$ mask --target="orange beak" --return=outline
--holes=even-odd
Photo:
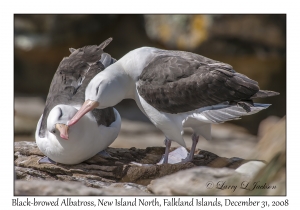
[[[57,130],[58,129],[60,133],[60,137],[66,140],[68,140],[68,125],[62,124],[57,123],[55,126]]]
[[[87,102],[86,100],[80,109],[71,120],[67,123],[69,127],[70,126],[71,126],[75,124],[87,113],[100,105],[99,104],[97,101],[87,100]]]

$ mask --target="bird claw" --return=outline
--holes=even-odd
[[[58,164],[56,162],[49,158],[50,157],[44,156],[46,157],[41,158],[38,160],[38,164]]]
[[[101,150],[103,151],[96,153],[99,155],[105,158],[112,158],[112,156],[107,152],[105,151],[107,150]]]

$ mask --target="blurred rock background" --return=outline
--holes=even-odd
[[[14,56],[15,130],[15,141],[35,141],[34,134],[36,124],[43,111],[45,101],[52,78],[62,58],[69,55],[69,47],[75,48],[100,43],[109,37],[114,37],[112,41],[105,51],[118,59],[131,50],[144,46],[149,46],[166,49],[190,51],[232,65],[236,71],[240,72],[259,82],[260,88],[280,92],[279,96],[255,101],[261,103],[268,103],[273,104],[270,108],[254,115],[248,116],[240,120],[213,126],[213,140],[208,142],[201,138],[198,147],[215,153],[221,156],[248,158],[253,154],[256,144],[268,129],[286,115],[286,15],[116,15],[52,15],[14,15],[14,33],[15,37]],[[134,100],[124,100],[116,106],[122,117],[122,131],[112,147],[129,147],[145,148],[149,146],[163,146],[164,137],[160,131],[155,128],[136,106]],[[185,130],[185,138],[189,147],[191,144],[191,130]]]

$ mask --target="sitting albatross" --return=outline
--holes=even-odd
[[[53,78],[48,94],[44,111],[38,122],[35,135],[37,146],[49,158],[43,158],[38,162],[52,162],[54,161],[65,164],[76,164],[88,159],[105,149],[116,139],[120,130],[121,123],[121,119],[118,112],[114,108],[96,109],[86,115],[78,124],[71,128],[68,128],[67,123],[76,113],[84,101],[85,97],[85,90],[91,79],[105,68],[116,61],[108,54],[103,52],[103,49],[109,44],[112,39],[109,39],[98,46],[94,45],[76,49],[70,49],[71,53],[69,57],[64,58],[61,62]]]
[[[189,52],[179,51],[171,51],[148,47],[142,47],[129,52],[118,61],[110,66],[93,78],[86,89],[85,102],[77,113],[68,123],[69,126],[74,125],[82,117],[91,110],[100,109],[116,105],[123,99],[128,98],[134,99],[142,112],[149,118],[152,123],[164,133],[165,137],[166,150],[164,157],[164,163],[168,162],[169,149],[172,141],[174,141],[185,147],[186,145],[182,135],[183,131],[183,127],[191,127],[194,132],[192,136],[193,142],[189,156],[184,161],[192,161],[199,135],[201,135],[208,140],[211,138],[211,123],[222,123],[229,120],[239,119],[241,116],[253,114],[267,108],[270,104],[261,104],[253,103],[252,99],[278,95],[278,93],[272,91],[260,90],[257,82],[248,78],[244,75],[236,72],[230,65],[210,59],[200,55]]]

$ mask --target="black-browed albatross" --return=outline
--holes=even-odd
[[[115,109],[110,107],[102,110],[96,109],[84,117],[84,119],[72,128],[68,128],[67,123],[75,114],[85,100],[85,90],[91,79],[105,68],[116,61],[116,60],[102,50],[110,43],[111,38],[99,45],[86,46],[77,50],[70,48],[71,53],[69,57],[64,58],[59,65],[51,83],[43,114],[38,122],[35,136],[37,145],[42,152],[48,157],[40,160],[41,163],[48,162],[53,160],[60,163],[69,164],[74,164],[79,163],[91,157],[105,149],[116,139],[120,130],[121,121],[118,113]]]
[[[85,102],[77,113],[69,122],[69,126],[74,125],[82,117],[91,110],[100,109],[116,105],[123,99],[128,98],[134,99],[141,110],[150,120],[153,124],[163,132],[166,138],[165,141],[166,147],[164,163],[168,162],[169,149],[172,141],[174,141],[185,147],[186,145],[182,135],[183,131],[183,127],[191,127],[194,132],[192,136],[193,143],[188,157],[183,162],[190,161],[193,159],[194,153],[200,134],[207,140],[211,139],[211,124],[218,123],[222,123],[229,120],[239,119],[241,116],[253,114],[267,108],[270,104],[261,104],[253,103],[252,99],[278,95],[278,93],[272,91],[260,90],[257,82],[242,74],[238,73],[228,64],[213,60],[200,55],[189,52],[164,50],[150,47],[142,47],[129,52],[119,60],[93,78],[86,89]]]

